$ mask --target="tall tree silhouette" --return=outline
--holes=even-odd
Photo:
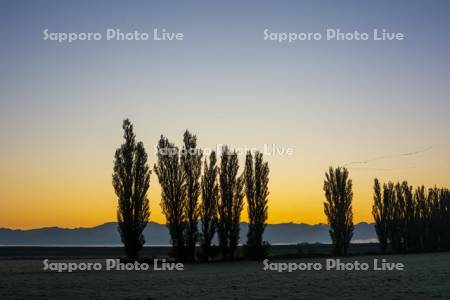
[[[353,223],[352,202],[353,197],[352,184],[352,180],[348,178],[348,169],[339,167],[335,169],[330,167],[324,182],[324,189],[326,201],[324,203],[324,211],[328,219],[328,222],[330,226],[330,234],[333,245],[333,250],[336,255],[343,255],[347,254],[348,247],[353,234],[354,227]]]
[[[391,204],[389,208],[388,229],[389,235],[389,239],[392,250],[399,253],[402,249],[403,225],[404,221],[403,212],[404,207],[402,198],[398,196],[402,194],[399,191],[400,184],[398,183],[388,182],[386,189],[386,194],[390,199]]]
[[[202,200],[200,208],[200,216],[202,227],[201,241],[202,251],[204,261],[207,261],[210,255],[212,240],[216,231],[217,223],[218,221],[217,210],[219,194],[219,189],[217,181],[218,170],[217,163],[216,153],[212,151],[209,158],[209,164],[206,158],[205,158],[203,174],[201,180],[202,196]]]
[[[417,235],[418,248],[421,250],[425,248],[427,231],[426,227],[426,220],[428,216],[426,200],[427,199],[425,187],[424,186],[420,186],[415,189],[414,194],[414,199],[416,207],[416,217],[418,230]]]
[[[181,166],[179,149],[171,143],[162,135],[157,146],[157,164],[154,165],[154,170],[158,177],[161,187],[161,206],[167,221],[167,226],[169,230],[175,257],[180,260],[186,260],[186,255],[184,232],[186,226],[185,209],[186,186],[184,182],[183,171]]]
[[[268,208],[268,198],[269,192],[268,187],[269,177],[269,167],[267,162],[263,162],[263,154],[258,152],[255,155],[255,163],[253,163],[253,157],[250,151],[246,154],[245,170],[244,174],[245,182],[245,189],[247,200],[247,206],[249,221],[249,228],[247,236],[246,254],[253,259],[263,259],[267,254],[267,246],[263,244],[263,234],[267,224]]]
[[[435,187],[429,189],[428,194],[428,198],[427,200],[429,208],[429,218],[428,223],[429,231],[429,236],[428,249],[433,251],[435,250],[439,250],[440,246],[440,235],[441,227],[440,229],[441,224],[440,220],[441,214],[439,196],[439,189]]]
[[[198,226],[199,211],[198,200],[200,193],[200,181],[202,162],[202,154],[201,150],[197,148],[197,137],[186,130],[183,139],[184,144],[181,159],[181,164],[183,169],[184,181],[186,185],[186,198],[185,213],[187,224],[186,229],[186,233],[187,255],[189,260],[195,260],[195,250],[198,238]]]
[[[441,236],[440,240],[442,249],[450,250],[450,190],[443,188],[440,191],[439,197],[440,201],[441,221]]]
[[[417,248],[417,237],[416,233],[417,231],[416,210],[416,206],[414,200],[413,186],[409,185],[407,181],[403,181],[401,185],[402,195],[404,202],[404,227],[403,236],[404,250],[407,251]]]
[[[395,184],[394,190],[395,188],[395,193],[393,209],[393,218],[395,226],[392,227],[392,248],[397,252],[401,252],[406,250],[405,242],[406,222],[405,212],[406,210],[406,201],[402,186],[404,184],[399,182]]]
[[[139,251],[146,242],[142,233],[147,224],[150,215],[149,204],[147,193],[150,183],[150,171],[147,162],[147,155],[143,143],[141,142],[136,143],[132,123],[127,119],[123,121],[124,139],[124,143],[117,149],[115,153],[114,172],[112,176],[112,181],[115,192],[118,198],[118,208],[117,212],[118,226],[122,241],[125,247],[126,253],[129,259],[137,260]]]
[[[244,181],[241,176],[237,175],[239,167],[237,153],[233,151],[232,153],[226,145],[222,150],[219,179],[220,187],[220,198],[218,208],[219,219],[218,226],[218,231],[220,247],[225,260],[233,260],[239,240],[240,224],[240,217],[243,207],[243,187]]]
[[[388,243],[388,215],[390,202],[389,201],[390,199],[384,192],[382,193],[379,181],[376,178],[374,181],[374,203],[372,209],[372,214],[374,218],[375,222],[375,229],[380,245],[380,249],[383,253],[386,251]],[[387,188],[384,186],[384,190]]]

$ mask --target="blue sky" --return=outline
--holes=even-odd
[[[371,185],[374,176],[387,180],[408,179],[414,184],[449,185],[450,157],[450,141],[448,137],[450,104],[449,17],[449,1],[262,1],[136,1],[132,2],[87,1],[2,1],[0,5],[0,135],[1,141],[0,201],[12,209],[27,207],[22,215],[7,219],[3,225],[22,226],[59,223],[51,219],[30,221],[30,215],[41,199],[70,198],[68,209],[80,198],[98,202],[109,210],[101,219],[115,218],[110,183],[112,153],[121,141],[120,123],[127,116],[135,123],[138,136],[150,150],[162,133],[175,142],[181,142],[181,134],[187,128],[198,134],[202,147],[225,143],[235,146],[256,146],[274,143],[296,149],[294,157],[268,157],[272,167],[272,203],[274,220],[322,221],[322,175],[329,165],[341,165],[347,162],[432,148],[424,154],[403,159],[378,161],[365,170],[353,170],[357,199],[355,216],[361,220],[370,219]],[[390,42],[307,41],[288,44],[264,41],[263,32],[266,28],[279,32],[323,31],[327,28],[340,28],[345,31],[370,31],[376,28],[405,33],[407,40]],[[161,28],[184,33],[185,39],[179,42],[100,41],[65,43],[42,41],[45,28],[57,32],[103,32],[108,28],[145,31]],[[159,192],[155,177],[150,191],[155,200],[152,205],[158,215]],[[67,224],[86,224],[81,213]],[[55,195],[51,189],[62,184],[65,192]],[[83,190],[90,185],[94,196]],[[399,169],[383,173],[383,168]],[[296,213],[289,217],[291,207]]]

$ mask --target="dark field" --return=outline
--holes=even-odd
[[[28,247],[20,246],[0,246],[0,260],[11,259],[41,259],[45,258],[52,259],[66,259],[109,258],[124,257],[123,247],[52,247],[46,246],[38,247],[32,246]],[[314,257],[328,255],[331,251],[331,245],[325,244],[303,244],[299,245],[274,245],[270,247],[269,257],[274,258],[294,258],[314,256]],[[375,243],[367,244],[350,244],[349,253],[354,255],[369,254],[378,254],[379,245]],[[153,247],[145,247],[140,251],[142,257],[162,257],[171,256],[170,247],[161,246],[161,247],[151,246]],[[242,248],[239,246],[237,256],[242,256]],[[216,259],[221,259],[219,254]]]
[[[1,254],[4,259],[0,261],[0,291],[1,299],[163,299],[171,298],[182,299],[334,299],[449,299],[450,291],[450,253],[442,253],[372,256],[368,255],[347,257],[341,261],[355,261],[373,263],[373,258],[384,258],[391,262],[402,262],[405,266],[405,271],[338,271],[334,270],[282,272],[264,271],[262,262],[240,261],[228,263],[221,262],[186,264],[184,271],[100,271],[65,273],[43,271],[42,259],[31,259],[32,253],[36,257],[44,254],[48,258],[55,257],[62,252],[69,256],[78,254],[80,258],[92,256],[111,257],[121,256],[119,248],[79,248],[41,249],[31,248],[26,251],[24,247],[18,252],[28,259],[5,259],[4,254],[14,249],[1,248]],[[318,258],[275,260],[271,262],[325,262],[325,258]],[[145,255],[163,255],[167,248],[148,249]],[[280,254],[295,246],[283,246],[288,248],[274,247]],[[83,258],[75,261],[104,262],[104,260]],[[110,251],[102,254],[99,249]],[[58,261],[74,261],[68,258]]]

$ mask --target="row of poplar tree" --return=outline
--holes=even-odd
[[[161,205],[171,237],[173,254],[176,259],[193,261],[199,257],[206,261],[212,256],[213,242],[216,233],[219,241],[218,247],[225,260],[233,260],[239,243],[240,219],[246,197],[249,225],[245,253],[249,258],[260,259],[266,255],[268,245],[262,240],[267,221],[269,169],[268,163],[263,161],[262,153],[246,153],[244,172],[239,174],[238,154],[225,146],[222,150],[219,162],[216,154],[213,150],[208,157],[203,157],[203,151],[197,147],[197,137],[186,130],[183,137],[183,145],[181,150],[162,135],[157,146],[157,163],[153,166],[161,187]],[[147,162],[147,156],[143,143],[136,141],[132,123],[127,119],[123,121],[124,143],[116,150],[112,182],[118,199],[117,219],[120,235],[129,259],[137,260],[139,251],[145,243],[143,231],[147,224],[150,214],[147,192],[150,185],[151,171]],[[200,244],[201,253],[196,253]]]
[[[445,249],[450,250],[450,190],[443,188],[431,188],[427,189],[423,186],[416,187],[415,189],[405,181],[400,183],[387,182],[381,186],[379,181],[375,178],[374,187],[374,203],[372,212],[375,220],[375,227],[382,253],[390,247],[392,251],[399,252],[432,251]]]
[[[439,250],[450,250],[450,190],[445,188],[431,188],[427,189],[423,186],[414,188],[405,181],[400,183],[389,182],[381,185],[378,179],[374,179],[374,201],[372,212],[375,222],[375,228],[381,251],[402,252],[434,251]],[[352,209],[353,191],[352,181],[346,168],[335,168],[330,167],[325,176],[324,187],[325,196],[324,211],[330,226],[329,231],[333,246],[333,250],[336,255],[346,255],[354,230]]]
[[[248,257],[258,259],[265,257],[267,253],[267,244],[262,240],[267,221],[269,168],[261,153],[247,153],[244,171],[239,175],[238,154],[225,147],[222,151],[219,162],[214,151],[206,158],[197,146],[197,137],[186,131],[183,137],[183,145],[181,150],[162,135],[157,146],[157,163],[153,166],[162,189],[161,204],[170,234],[174,255],[178,260],[196,260],[199,243],[202,257],[206,261],[212,256],[213,240],[217,232],[220,252],[225,260],[233,260],[239,243],[240,219],[246,197],[249,223],[245,253]],[[374,202],[372,211],[375,222],[375,228],[382,252],[431,251],[445,249],[450,250],[450,190],[443,188],[426,188],[422,186],[415,189],[406,182],[382,184],[375,178],[374,187]],[[147,162],[147,155],[142,142],[136,142],[132,124],[128,119],[123,122],[124,143],[116,150],[112,182],[118,199],[117,217],[120,235],[129,259],[136,259],[145,241],[142,233],[147,224],[150,214],[147,192],[150,185],[151,171]],[[323,188],[325,194],[324,211],[330,227],[329,231],[333,246],[333,252],[337,255],[346,255],[354,230],[352,206],[353,196],[353,186],[347,168],[330,168],[326,174]]]

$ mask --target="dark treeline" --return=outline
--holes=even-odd
[[[241,173],[238,155],[226,146],[221,150],[220,157],[213,151],[206,156],[197,144],[197,137],[185,130],[181,150],[162,135],[157,144],[157,161],[153,168],[161,187],[161,205],[172,242],[173,256],[180,261],[210,260],[220,253],[225,260],[234,260],[239,242],[240,220],[245,198],[249,223],[244,255],[251,259],[264,259],[268,254],[268,243],[263,241],[268,215],[268,197],[269,167],[259,152],[246,154],[244,169]],[[443,188],[426,188],[422,186],[414,188],[406,182],[380,184],[379,179],[374,180],[374,201],[372,212],[375,222],[375,229],[382,252],[406,252],[450,250],[450,190]],[[124,143],[116,150],[112,182],[118,199],[118,227],[128,258],[135,260],[145,241],[142,233],[148,222],[150,213],[147,192],[150,185],[151,171],[147,163],[147,154],[142,142],[136,142],[132,124],[128,119],[123,122]],[[330,227],[329,231],[335,255],[347,255],[354,229],[352,208],[353,194],[353,185],[347,169],[330,167],[325,176],[323,188],[325,196],[324,211]],[[219,245],[214,244],[215,237]]]
[[[378,179],[374,180],[374,203],[372,211],[375,222],[375,227],[380,246],[382,252],[389,250],[395,252],[410,252],[425,251],[450,250],[450,190],[443,188],[432,188],[426,189],[423,185],[414,189],[406,181],[399,183],[389,182],[381,185]]]
[[[183,144],[181,150],[162,135],[157,145],[157,161],[153,168],[161,187],[161,206],[171,238],[174,258],[183,261],[208,260],[220,252],[225,260],[234,260],[239,243],[240,221],[246,195],[249,221],[249,231],[245,251],[246,257],[254,259],[261,259],[267,255],[268,244],[262,240],[268,214],[268,196],[269,168],[268,163],[263,161],[262,153],[247,153],[243,172],[239,173],[239,161],[237,153],[226,147],[222,149],[219,162],[216,152],[212,151],[208,157],[204,157],[202,150],[198,148],[196,136],[187,131],[183,135]],[[147,155],[142,142],[136,143],[132,124],[126,119],[123,124],[125,142],[116,152],[114,167],[113,183],[118,199],[118,216],[119,230],[129,259],[137,260],[139,251],[145,242],[142,233],[147,223],[150,214],[147,193],[150,182],[150,170],[147,164]],[[219,245],[212,244],[216,235]]]
[[[381,185],[378,179],[374,179],[374,201],[372,212],[375,222],[375,229],[379,242],[381,252],[414,252],[427,251],[450,250],[450,191],[445,188],[431,188],[427,189],[423,186],[414,188],[405,181],[397,183],[389,182]],[[346,255],[353,233],[352,198],[353,200],[352,183],[347,169],[339,167],[335,169],[330,166],[329,171],[325,174],[324,189],[325,194],[324,211],[330,226],[330,236],[332,241],[334,254],[339,255]]]
[[[206,261],[220,252],[225,260],[234,260],[239,241],[240,219],[244,204],[244,197],[247,193],[250,232],[246,247],[246,253],[249,258],[260,259],[266,255],[267,244],[263,242],[263,234],[267,219],[268,176],[269,172],[268,164],[263,162],[261,153],[247,153],[245,170],[239,175],[239,162],[237,153],[227,147],[223,147],[218,163],[216,152],[212,151],[208,157],[203,158],[203,151],[197,147],[197,137],[186,130],[184,134],[184,144],[181,150],[162,136],[158,144],[157,162],[154,169],[162,188],[162,198],[161,203],[171,237],[175,257],[180,260],[194,261],[199,258]],[[217,234],[219,245],[213,245],[213,240]],[[252,163],[255,155],[255,164]]]

